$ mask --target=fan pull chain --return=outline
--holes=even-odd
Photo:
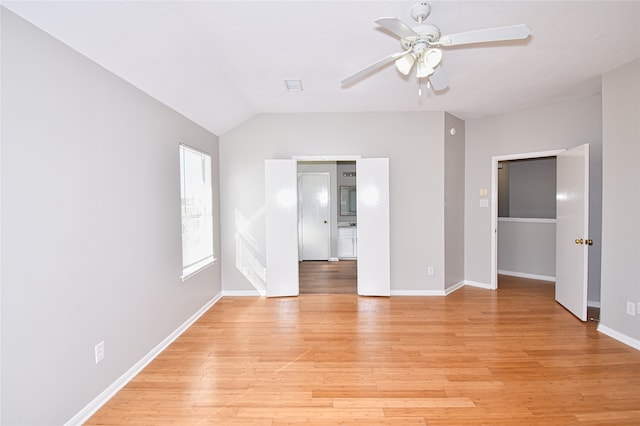
[[[422,96],[422,78],[418,78],[418,96]],[[430,80],[427,80],[427,84],[426,85],[427,89],[431,89],[431,85]]]

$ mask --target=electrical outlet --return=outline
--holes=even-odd
[[[433,276],[434,274],[434,268],[433,266],[429,266],[427,269],[427,272],[428,276]]]
[[[626,311],[628,315],[635,316],[636,314],[636,307],[634,303],[629,301],[627,301],[627,307]]]
[[[104,341],[101,341],[101,342],[95,345],[94,349],[95,359],[95,363],[97,364],[103,360],[105,356],[105,350]]]

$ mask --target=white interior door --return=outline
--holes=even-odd
[[[589,194],[589,145],[585,144],[566,151],[557,155],[556,253],[556,301],[561,304],[581,320],[586,322],[587,316],[588,262],[589,220],[588,216]]]
[[[389,220],[389,162],[387,158],[381,159],[359,159],[356,164],[357,182],[357,240],[358,248],[357,279],[358,294],[368,296],[390,296],[390,243]]]
[[[301,247],[301,260],[328,260],[330,256],[331,239],[330,214],[330,173],[300,173],[298,189],[299,193],[299,235]]]
[[[268,297],[295,296],[299,293],[298,259],[297,200],[297,162],[293,160],[265,160],[265,194],[266,260],[266,291]]]

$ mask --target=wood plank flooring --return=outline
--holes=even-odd
[[[357,294],[357,260],[342,260],[338,262],[318,261],[303,261],[299,262],[299,290],[300,294]]]
[[[500,282],[498,291],[465,287],[446,297],[406,297],[372,298],[347,294],[325,295],[302,295],[296,298],[224,297],[86,423],[90,425],[308,425],[640,425],[640,352],[597,332],[595,322],[582,323],[553,301],[553,284],[515,281]]]

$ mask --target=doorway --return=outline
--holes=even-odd
[[[358,156],[331,156],[265,160],[266,291],[266,297],[278,297],[295,296],[299,294],[299,273],[297,184],[298,162],[337,161],[355,161],[357,170],[357,184],[358,188],[357,201],[358,222],[357,231],[358,248],[357,275],[357,294],[365,296],[390,296],[390,240],[389,217],[389,158],[371,158],[363,159]]]
[[[299,294],[357,294],[357,254],[356,161],[298,161],[298,230],[299,252]]]
[[[532,158],[502,161],[498,163],[498,274],[530,279],[555,282],[556,249],[556,156]]]
[[[556,156],[505,160],[498,162],[498,201],[497,236],[497,288],[508,289],[529,286],[540,288],[546,288],[545,292],[555,292],[556,241]]]
[[[524,160],[528,160],[554,157],[564,150],[554,150],[542,152],[515,154],[500,156],[496,156],[492,157],[492,190],[491,217],[492,221],[491,244],[491,278],[490,289],[494,290],[498,288],[498,228],[499,208],[499,195],[498,191],[499,185],[499,164],[507,163],[511,161]],[[501,210],[504,210],[504,205]]]
[[[497,289],[498,189],[498,165],[500,161],[555,156],[557,160],[556,213],[555,247],[556,251],[555,273],[556,283],[555,287],[556,301],[581,320],[587,321],[588,259],[588,249],[592,244],[589,234],[589,144],[584,144],[570,149],[540,153],[505,156],[492,158],[492,197],[491,214],[492,218],[491,239],[492,272],[491,277],[493,289]]]

